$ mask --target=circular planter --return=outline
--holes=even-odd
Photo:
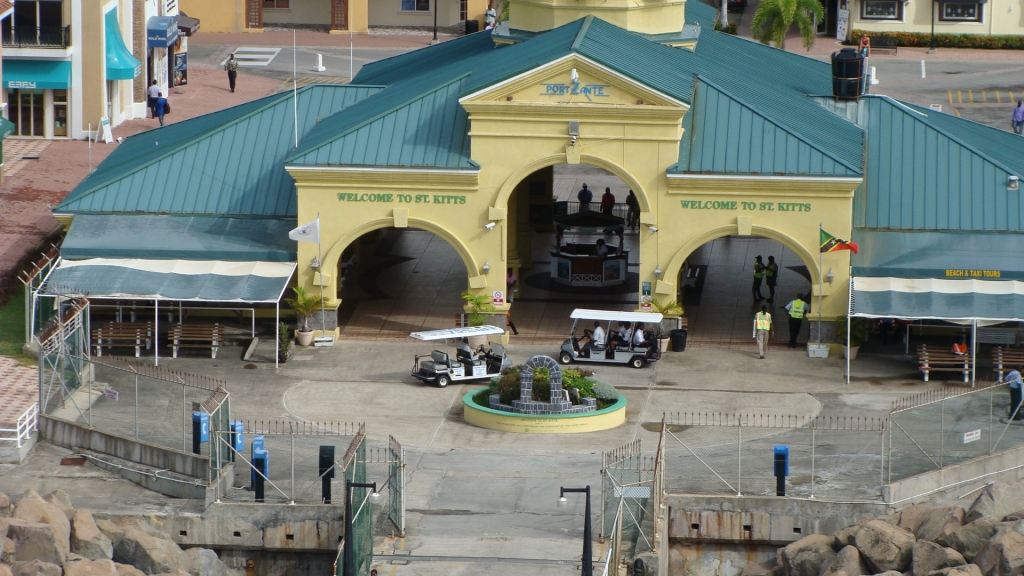
[[[296,335],[298,342],[299,346],[309,346],[313,340],[313,336],[314,332],[310,331],[306,332],[300,330],[296,331]]]
[[[844,357],[850,360],[854,360],[857,358],[860,346],[852,346],[848,348],[845,344],[843,347]]]
[[[556,414],[535,415],[517,414],[493,409],[477,404],[472,397],[484,389],[476,389],[463,396],[465,421],[473,425],[484,428],[507,432],[546,434],[558,434],[591,432],[612,429],[626,422],[626,397],[620,394],[619,400],[609,407],[589,413],[560,415]]]

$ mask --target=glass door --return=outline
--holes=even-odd
[[[68,137],[67,90],[54,90],[53,92],[53,103],[54,125],[53,133],[54,137]]]
[[[45,133],[44,120],[45,116],[43,91],[24,90],[16,89],[11,91],[9,102],[9,111],[10,119],[16,126],[15,135],[29,137],[44,137]]]

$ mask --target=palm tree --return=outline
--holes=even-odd
[[[752,24],[752,32],[755,38],[765,44],[773,44],[779,48],[785,49],[785,37],[792,25],[796,25],[803,39],[804,46],[809,50],[813,45],[815,37],[815,20],[820,20],[824,18],[824,9],[818,0],[762,0],[759,5],[753,17]]]

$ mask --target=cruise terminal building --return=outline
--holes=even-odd
[[[781,242],[806,268],[813,305],[825,322],[856,316],[926,318],[986,323],[1024,319],[1024,210],[1018,178],[1024,173],[1024,139],[1000,130],[872,93],[853,99],[835,98],[830,64],[714,31],[715,9],[696,1],[511,0],[510,20],[491,32],[481,32],[366,65],[350,85],[313,86],[268,97],[129,137],[53,211],[68,229],[59,263],[42,290],[86,293],[95,298],[252,305],[278,302],[291,282],[327,293],[326,331],[336,330],[346,253],[359,237],[383,228],[427,230],[454,248],[466,270],[465,285],[448,288],[488,296],[506,290],[506,268],[522,272],[533,266],[531,242],[551,226],[554,166],[588,165],[611,173],[636,194],[640,217],[629,265],[637,278],[634,304],[677,299],[691,253],[719,237],[755,236]],[[288,230],[320,217],[321,245],[289,241]],[[819,252],[821,231],[859,243],[861,252]],[[499,311],[518,305],[495,297]]]

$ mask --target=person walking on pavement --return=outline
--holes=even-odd
[[[760,290],[765,272],[765,267],[762,260],[762,256],[758,255],[755,260],[752,291],[754,302],[759,302],[766,299],[762,295]]]
[[[797,348],[797,340],[802,326],[802,322],[805,315],[810,313],[810,305],[803,300],[804,296],[801,292],[797,298],[786,305],[785,308],[789,315],[789,330],[790,334],[789,347],[793,348]]]
[[[1014,133],[1021,135],[1024,130],[1024,103],[1019,99],[1017,105],[1014,109],[1012,115],[1012,126]]]
[[[224,68],[227,72],[229,82],[230,92],[235,93],[236,80],[237,76],[238,63],[233,52],[225,63]]]
[[[583,183],[581,190],[577,193],[577,198],[579,202],[579,212],[590,211],[590,203],[593,199],[593,193],[588,187],[586,183]]]
[[[600,210],[603,214],[612,215],[616,199],[613,193],[611,193],[610,188],[606,187],[605,193],[601,196]]]
[[[155,109],[156,100],[160,94],[160,89],[156,80],[153,80],[150,86],[147,90],[148,106],[151,114],[151,118],[155,119],[157,116]]]
[[[1020,408],[1022,401],[1022,382],[1021,367],[1017,366],[1005,376],[1004,381],[1009,384],[1010,398],[1009,414],[1008,418],[1015,421],[1024,420],[1024,414],[1022,414]]]
[[[510,305],[513,301],[514,294],[517,288],[517,276],[512,268],[508,268],[508,271],[506,279],[507,291],[507,299]]]
[[[513,335],[519,335],[514,322],[512,321],[510,309],[506,313],[506,326],[512,329]]]
[[[774,334],[774,328],[771,314],[768,311],[766,305],[761,305],[761,311],[755,315],[753,336],[756,340],[758,349],[759,359],[764,359],[771,338]]]
[[[774,304],[775,300],[779,270],[779,266],[775,261],[774,256],[770,255],[768,258],[768,262],[765,267],[765,280],[770,293],[767,301]]]
[[[630,189],[626,201],[628,210],[627,211],[626,225],[631,228],[638,227],[639,219],[639,203],[633,191]]]
[[[160,123],[160,126],[164,126],[164,116],[171,111],[167,99],[158,90],[153,110]]]

